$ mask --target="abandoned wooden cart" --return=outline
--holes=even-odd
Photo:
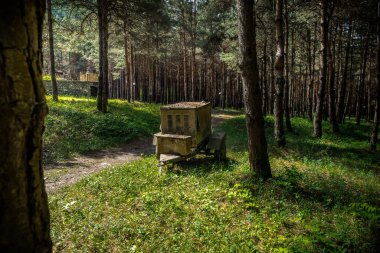
[[[202,153],[209,155],[213,155],[217,160],[222,161],[226,159],[226,137],[225,133],[213,133],[211,125],[211,104],[206,102],[183,102],[170,105],[161,106],[160,110],[161,128],[161,132],[154,135],[153,143],[156,147],[156,153],[159,160],[159,168],[167,164],[174,163],[189,158],[197,154]]]

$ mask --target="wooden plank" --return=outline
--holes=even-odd
[[[155,134],[156,144],[156,153],[159,154],[172,154],[185,156],[191,153],[191,145],[192,143],[191,136],[168,134],[157,133],[159,134]]]
[[[163,164],[170,163],[168,162],[172,163],[180,161],[186,158],[184,158],[184,157],[176,155],[170,154],[160,154],[159,162]]]

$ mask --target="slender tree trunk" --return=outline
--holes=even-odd
[[[47,6],[46,4],[47,9],[48,19],[48,27],[49,41],[50,61],[50,70],[52,86],[53,94],[53,101],[58,101],[58,91],[56,77],[55,72],[56,74],[55,67],[55,61],[54,50],[53,31],[51,3],[51,0],[47,0]]]
[[[340,83],[340,87],[338,99],[338,112],[337,114],[339,123],[343,123],[345,105],[345,101],[346,95],[347,85],[348,67],[350,51],[351,43],[351,39],[352,25],[350,21],[349,27],[347,41],[346,40],[345,55],[344,64],[342,74],[342,78]]]
[[[336,114],[335,93],[335,68],[334,64],[335,52],[335,40],[333,40],[329,47],[329,81],[329,113],[331,126],[334,133],[338,133],[339,131],[339,127],[336,118]]]
[[[124,68],[125,76],[125,80],[124,78],[125,84],[124,82],[125,90],[125,99],[127,99],[130,103],[131,99],[129,86],[131,85],[130,75],[129,74],[130,69],[129,52],[128,33],[126,21],[124,21],[124,49],[125,57],[124,55],[125,63],[125,70]]]
[[[283,120],[283,96],[285,79],[284,78],[284,49],[283,16],[283,0],[276,0],[276,15],[275,19],[276,33],[276,43],[277,51],[276,49],[275,71],[276,85],[275,89],[274,114],[275,118],[274,125],[274,135],[278,146],[285,146],[285,142]]]
[[[196,73],[196,60],[195,56],[196,50],[196,44],[197,22],[197,0],[194,0],[193,4],[192,17],[192,47],[191,52],[192,50],[191,63],[191,100],[194,101],[195,99],[195,93]]]
[[[1,138],[0,145],[0,222],[1,226],[0,233],[0,252],[52,252],[52,245],[50,234],[50,221],[47,198],[41,161],[42,157],[42,137],[44,126],[44,119],[47,113],[47,107],[45,99],[45,93],[42,81],[42,28],[45,9],[45,1],[36,0],[32,1],[14,0],[3,3],[0,12],[0,67],[0,134]]]
[[[285,123],[287,131],[292,132],[293,132],[293,129],[291,123],[290,117],[289,100],[289,61],[288,57],[289,49],[289,42],[288,44],[289,38],[289,32],[288,11],[288,1],[284,0],[284,16],[285,34],[284,38],[285,48],[285,76],[284,97],[284,103]]]
[[[317,101],[316,109],[314,117],[314,135],[319,138],[322,137],[322,117],[326,83],[327,63],[327,57],[328,35],[328,23],[327,16],[328,6],[329,0],[321,0],[320,2],[321,8],[320,6],[321,12],[321,36],[320,47],[321,45],[320,54],[320,77],[318,90]]]
[[[307,38],[308,42],[307,46],[308,58],[308,71],[309,69],[308,78],[309,83],[308,92],[308,117],[311,121],[312,120],[313,114],[313,99],[314,89],[313,78],[312,59],[312,54],[311,49],[312,51],[311,42],[311,32],[309,28],[307,31]]]
[[[261,107],[261,100],[262,96],[258,81],[258,71],[256,45],[256,36],[255,32],[256,26],[254,7],[254,1],[248,0],[237,0],[237,10],[239,18],[239,33],[240,55],[240,67],[242,72],[243,82],[243,89],[246,118],[246,123],[248,135],[248,140],[250,167],[256,172],[257,176],[266,180],[272,176],[267,151],[267,143],[265,135],[264,122]]]
[[[130,61],[129,68],[129,82],[131,102],[134,102],[135,100],[136,99],[134,86],[136,85],[136,81],[134,79],[135,75],[134,66],[136,65],[134,60],[133,53],[134,49],[132,43],[130,43],[129,57]]]
[[[377,23],[377,60],[376,58],[377,64],[376,69],[377,73],[376,84],[376,99],[375,112],[372,131],[370,141],[370,150],[372,151],[376,151],[377,147],[378,135],[380,119],[380,1],[378,0],[378,4]]]
[[[268,91],[267,72],[267,35],[265,32],[264,36],[265,36],[264,40],[263,57],[263,85],[264,87],[263,92],[264,90],[263,99],[264,97],[263,104],[264,104],[263,109],[264,115],[266,115],[268,113],[269,109],[269,98]]]
[[[367,61],[368,56],[368,52],[369,44],[368,45],[369,39],[367,34],[366,39],[362,62],[362,71],[359,84],[357,96],[356,115],[356,124],[359,125],[360,125],[362,115],[363,97],[363,92],[365,84],[366,72]]]

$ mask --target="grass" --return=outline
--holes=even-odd
[[[49,163],[69,159],[78,154],[81,154],[89,151],[102,149],[113,146],[124,144],[131,140],[142,136],[146,136],[159,131],[159,119],[157,116],[159,112],[159,106],[154,104],[145,104],[137,102],[131,103],[119,100],[109,100],[109,113],[104,114],[100,113],[96,110],[96,103],[95,99],[85,98],[79,98],[67,96],[60,96],[59,102],[53,102],[51,96],[47,96],[47,100],[49,108],[49,114],[46,119],[44,138],[44,162]]]
[[[227,121],[216,130],[228,133],[228,163],[215,163],[211,158],[201,156],[176,166],[162,175],[157,174],[156,160],[154,156],[149,156],[129,164],[100,172],[49,196],[54,246],[57,252],[337,252],[372,252],[379,245],[378,237],[380,214],[380,167],[379,154],[366,152],[369,125],[356,127],[353,122],[347,122],[342,128],[342,134],[337,136],[331,134],[328,124],[324,125],[325,133],[323,138],[319,140],[312,137],[312,123],[302,118],[292,119],[296,134],[287,134],[287,147],[281,150],[274,145],[272,118],[267,118],[267,131],[272,169],[274,178],[264,183],[251,178],[247,158],[244,118],[241,116]]]

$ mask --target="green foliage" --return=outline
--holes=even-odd
[[[59,96],[59,102],[53,102],[50,96],[48,96],[49,114],[46,119],[46,127],[44,135],[44,162],[48,163],[70,158],[74,155],[90,151],[127,143],[129,141],[138,137],[149,135],[159,131],[159,120],[157,116],[159,109],[158,105],[143,104],[138,102],[133,103],[117,100],[109,100],[109,113],[103,114],[96,111],[96,103],[95,99],[68,97],[70,96]]]
[[[73,186],[62,189],[49,197],[52,220],[52,235],[57,252],[102,252],[106,251],[125,252],[351,252],[368,252],[375,247],[379,222],[380,184],[380,163],[378,154],[372,154],[365,151],[368,125],[357,127],[350,120],[342,128],[343,135],[335,136],[328,129],[322,139],[312,139],[312,123],[304,119],[293,119],[293,125],[297,134],[287,134],[287,148],[278,149],[272,136],[272,118],[267,119],[271,163],[274,177],[266,182],[252,180],[247,158],[245,126],[245,119],[241,116],[223,123],[216,131],[226,131],[229,161],[225,164],[215,162],[210,158],[201,156],[179,164],[162,175],[158,175],[155,157],[150,156],[129,164],[103,171],[85,179]]]

